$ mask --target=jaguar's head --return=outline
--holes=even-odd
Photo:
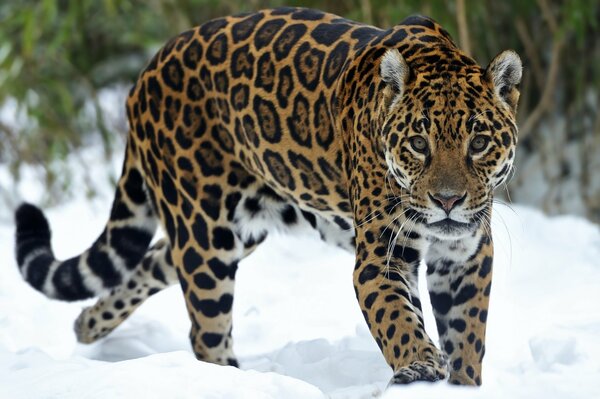
[[[390,174],[404,190],[410,215],[425,225],[427,233],[439,239],[457,239],[473,233],[490,216],[493,190],[507,180],[511,174],[517,139],[515,117],[519,93],[516,86],[520,83],[522,71],[521,59],[512,51],[505,51],[496,56],[487,68],[483,69],[461,53],[449,56],[445,54],[431,58],[429,65],[423,63],[409,66],[397,49],[386,51],[381,61],[380,68],[381,78],[385,83],[383,108],[386,113],[382,134],[383,147]]]

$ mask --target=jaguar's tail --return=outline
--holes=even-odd
[[[144,180],[134,161],[134,154],[128,149],[122,175],[119,181],[109,220],[103,232],[88,250],[79,255],[64,261],[56,260],[51,247],[51,234],[48,222],[40,209],[30,204],[24,203],[16,210],[16,257],[21,274],[29,284],[49,297],[69,301],[84,299],[101,295],[111,288],[120,284],[129,277],[146,252],[157,226],[156,219],[144,187]]]

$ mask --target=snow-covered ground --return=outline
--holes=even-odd
[[[77,344],[71,325],[85,303],[63,303],[46,299],[23,282],[13,259],[13,226],[6,216],[10,210],[0,211],[0,388],[0,398],[303,398],[434,398],[599,398],[600,392],[600,232],[598,227],[575,217],[549,218],[530,208],[496,206],[493,225],[496,249],[493,284],[482,388],[454,388],[443,382],[433,384],[421,383],[384,390],[391,375],[362,318],[352,290],[352,257],[311,237],[272,237],[241,265],[238,273],[234,309],[235,348],[241,362],[241,369],[211,365],[196,361],[187,342],[189,323],[179,287],[173,287],[153,297],[110,336],[92,345]],[[48,211],[56,256],[64,258],[82,252],[97,236],[105,222],[111,201],[111,191],[105,186],[99,198],[89,203],[82,197]],[[22,184],[22,194],[34,202],[44,194],[33,182]],[[432,336],[437,337],[423,283],[427,329]],[[94,150],[84,155],[92,166],[105,164]],[[105,181],[103,167],[89,168],[99,181]],[[0,167],[0,182],[4,172]]]

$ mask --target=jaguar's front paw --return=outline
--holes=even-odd
[[[432,382],[445,379],[448,373],[447,366],[447,357],[432,344],[431,347],[423,351],[424,353],[423,360],[413,360],[411,363],[396,370],[394,377],[390,380],[390,385],[395,384],[405,384],[417,381],[428,381]]]
[[[405,384],[417,381],[428,381],[432,382],[445,379],[447,373],[445,365],[443,366],[434,363],[430,361],[414,361],[409,365],[398,369],[388,385],[399,384]]]

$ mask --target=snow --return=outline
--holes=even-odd
[[[600,234],[599,227],[574,216],[550,217],[524,206],[495,206],[493,225],[496,250],[493,287],[488,324],[487,350],[481,389],[454,387],[444,383],[419,383],[385,389],[392,374],[368,331],[358,307],[352,287],[352,256],[324,244],[314,236],[296,237],[274,236],[242,263],[238,272],[234,308],[234,338],[241,369],[217,366],[195,360],[188,341],[189,322],[179,287],[172,287],[151,298],[110,336],[89,346],[77,343],[71,326],[82,308],[91,302],[67,303],[48,300],[22,281],[13,258],[13,228],[9,210],[0,211],[0,252],[6,257],[0,265],[0,398],[215,398],[405,398],[457,397],[464,398],[600,398]],[[63,258],[81,252],[96,238],[105,222],[112,201],[104,166],[87,170],[102,188],[100,197],[90,202],[83,195],[48,211],[56,256]],[[27,180],[18,187],[19,193],[34,203],[45,194],[34,180]],[[435,326],[422,277],[421,288],[428,332],[436,340]],[[99,150],[89,150],[81,155],[92,165],[103,165]],[[116,160],[110,167],[116,172],[120,165]]]

